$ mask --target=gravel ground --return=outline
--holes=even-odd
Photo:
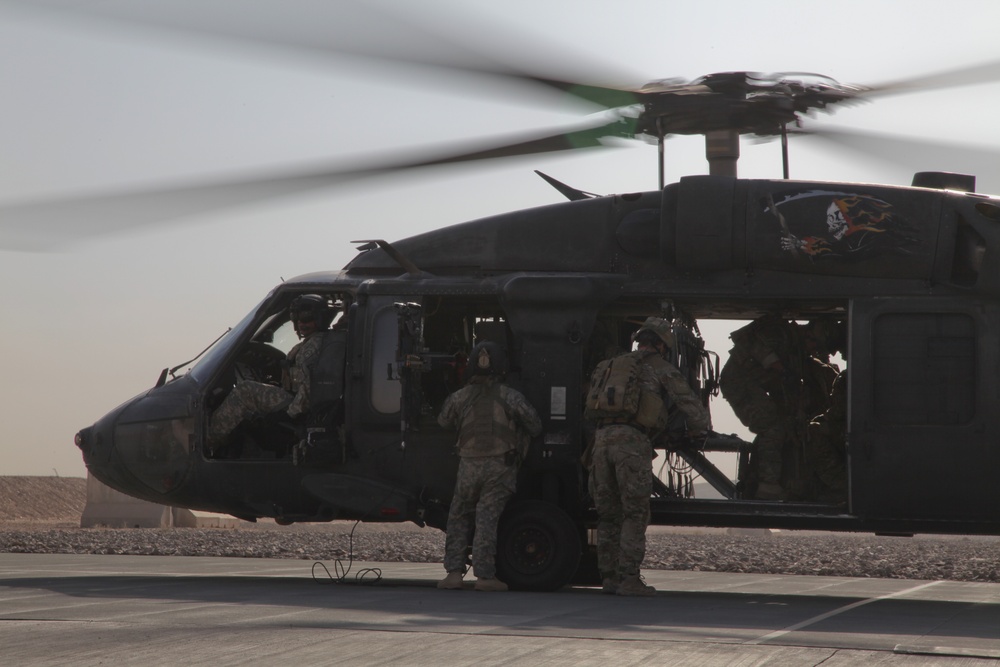
[[[442,562],[445,535],[440,531],[411,524],[359,524],[340,522],[279,527],[272,521],[240,522],[236,528],[115,529],[78,527],[86,498],[86,480],[79,478],[0,476],[0,552],[216,556],[302,559],[342,565],[354,560],[385,562]],[[920,535],[910,538],[855,534],[681,529],[650,527],[645,569],[706,571],[995,582],[1000,583],[1000,537],[948,537]]]
[[[725,572],[1000,582],[1000,537],[883,537],[867,535],[755,531],[751,534],[733,534],[723,531],[700,534],[650,528],[645,569],[716,571]],[[283,558],[322,561],[358,560],[388,562],[441,562],[445,535],[436,529],[421,529],[411,524],[396,526],[338,523],[332,524],[284,527],[267,524],[235,528],[191,529],[85,529],[41,524],[0,526],[0,552],[23,553],[69,553]]]
[[[359,524],[338,522],[281,527],[270,521],[236,523],[236,527],[191,529],[79,528],[79,518],[86,500],[86,479],[49,477],[0,477],[0,552],[217,556],[300,559],[343,565],[352,560],[384,562],[441,562],[444,549],[444,533],[435,529],[423,529],[411,524]],[[1000,537],[947,537],[919,535],[913,538],[827,533],[679,529],[650,527],[645,569],[692,570],[728,572],[1000,582]]]

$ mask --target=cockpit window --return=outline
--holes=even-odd
[[[225,357],[228,351],[233,348],[242,337],[242,335],[251,324],[263,303],[262,301],[254,308],[234,327],[207,351],[202,355],[200,359],[190,370],[190,374],[197,382],[204,382],[217,366],[220,360]]]
[[[287,354],[299,341],[298,337],[294,329],[294,324],[290,321],[286,321],[274,331],[269,344]]]

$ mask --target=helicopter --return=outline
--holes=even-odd
[[[462,356],[476,341],[491,340],[506,348],[512,381],[541,412],[546,427],[522,464],[517,495],[502,518],[497,573],[513,587],[544,590],[562,587],[585,569],[594,514],[580,458],[587,438],[581,403],[589,372],[610,348],[623,349],[645,316],[670,318],[681,345],[675,362],[708,404],[719,376],[697,323],[778,313],[790,320],[828,319],[848,327],[850,373],[845,459],[851,485],[842,502],[759,501],[710,463],[705,452],[726,451],[752,458],[752,443],[715,433],[701,444],[674,440],[658,448],[663,456],[690,468],[714,487],[722,500],[691,498],[675,486],[659,485],[651,503],[654,524],[894,532],[1000,533],[999,502],[989,476],[1000,456],[992,445],[1000,428],[989,407],[999,380],[982,371],[997,365],[997,281],[990,269],[1000,217],[999,198],[976,193],[973,176],[923,171],[910,186],[792,181],[784,149],[781,179],[738,179],[738,136],[776,136],[784,146],[809,114],[877,96],[889,87],[845,85],[819,75],[726,72],[632,88],[598,86],[546,76],[483,69],[482,74],[512,78],[562,90],[605,105],[615,116],[569,132],[549,133],[373,168],[379,172],[599,145],[604,138],[649,138],[660,150],[660,183],[656,190],[599,197],[546,177],[568,201],[489,217],[393,241],[363,239],[358,256],[339,271],[311,273],[282,282],[180,376],[166,368],[155,385],[80,431],[76,440],[91,474],[115,489],[155,502],[288,523],[331,520],[408,521],[443,529],[455,474],[454,435],[437,427],[434,417],[445,396],[458,386]],[[269,419],[245,425],[234,448],[209,452],[204,438],[211,414],[240,378],[274,382],[280,362],[295,340],[288,311],[293,299],[308,293],[322,297],[347,335],[341,400],[336,411],[311,424]],[[705,135],[710,174],[664,182],[665,140],[676,134]],[[360,175],[339,171],[291,175],[286,182]],[[53,214],[41,205],[15,211],[37,222]],[[961,470],[962,491],[939,481]]]

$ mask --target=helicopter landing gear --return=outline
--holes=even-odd
[[[570,517],[556,505],[540,501],[525,501],[509,507],[501,518],[498,534],[497,576],[513,589],[550,591],[558,589],[571,581],[577,570],[581,555],[580,539],[576,526]]]

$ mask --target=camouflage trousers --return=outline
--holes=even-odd
[[[447,522],[444,567],[449,572],[465,572],[466,554],[470,539],[472,540],[472,561],[474,573],[477,577],[492,578],[496,575],[497,527],[503,509],[516,488],[517,466],[505,464],[504,455],[483,457],[463,457],[460,462],[456,484]]]
[[[809,425],[808,438],[806,444],[806,463],[808,467],[828,490],[846,494],[847,484],[846,455],[844,450],[846,437],[842,423],[832,423],[828,416],[815,421]]]
[[[720,386],[723,396],[730,405],[734,413],[746,427],[755,434],[754,445],[754,454],[758,462],[758,474],[761,482],[780,484],[782,476],[783,450],[785,444],[794,434],[790,426],[790,415],[763,389],[761,378],[751,374],[743,374],[738,368],[734,369],[727,363],[720,377]]]
[[[240,423],[248,418],[277,412],[287,407],[292,401],[293,395],[278,386],[252,381],[240,381],[234,388],[212,415],[209,427],[208,437],[210,443],[220,443],[233,432]]]
[[[646,544],[646,531],[650,518],[650,497],[652,490],[652,447],[647,435],[629,425],[612,425],[598,428],[595,435],[593,466],[591,470],[590,485],[598,516],[596,540],[599,569],[603,577],[637,575],[644,557]]]

